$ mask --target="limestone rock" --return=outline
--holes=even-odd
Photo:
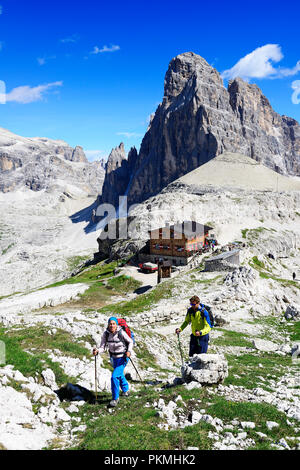
[[[46,407],[41,407],[37,415],[40,420],[44,423],[47,423],[56,424],[60,421],[65,422],[69,422],[71,419],[70,415],[67,414],[63,409],[58,406],[52,404]]]
[[[228,375],[228,364],[224,356],[220,354],[201,354],[193,356],[192,362],[182,368],[182,377],[185,382],[189,382],[194,381],[198,382],[202,384],[210,384],[219,383],[223,381]]]
[[[128,154],[128,159],[126,156],[124,144],[120,142],[120,145],[112,150],[107,161],[105,179],[102,191],[102,202],[112,204],[116,209],[119,204],[119,195],[126,195],[132,171],[134,170],[137,156],[137,152],[135,148],[131,148]]]
[[[231,272],[226,275],[224,282],[226,286],[240,287],[241,285],[244,287],[251,287],[257,279],[257,273],[255,273],[253,269],[245,267],[246,266],[239,266],[241,267],[235,269]]]
[[[231,323],[222,316],[218,314],[214,317],[215,322],[215,326],[217,327],[221,327],[225,325],[229,325],[227,324]]]
[[[53,390],[56,390],[58,387],[56,383],[56,380],[54,372],[49,368],[41,372],[44,382],[44,384]]]
[[[78,162],[84,162],[84,163],[88,162],[88,161],[82,147],[77,145],[73,151],[71,161]]]
[[[277,350],[278,349],[278,345],[277,345],[271,341],[270,341],[257,338],[251,341],[255,349],[266,352],[273,352]]]
[[[288,305],[288,306],[285,312],[284,316],[286,319],[287,320],[293,320],[297,319],[297,321],[300,317],[300,309],[294,305]]]
[[[39,420],[33,411],[31,402],[24,393],[18,392],[11,387],[0,387],[0,406],[1,410],[0,419],[0,427],[1,433],[0,442],[3,447],[9,450],[37,450],[46,446],[49,440],[54,438],[55,435],[50,427]]]

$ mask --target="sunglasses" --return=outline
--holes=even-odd
[[[195,306],[199,304],[198,303],[190,303],[191,306]]]

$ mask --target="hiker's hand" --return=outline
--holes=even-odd
[[[196,330],[195,332],[195,336],[201,336],[200,331]]]
[[[126,357],[130,358],[131,354],[130,352],[126,352]]]
[[[176,328],[175,332],[178,336],[179,335],[181,331],[180,328]]]
[[[94,356],[97,356],[99,352],[97,348],[93,348],[93,352],[92,350]]]

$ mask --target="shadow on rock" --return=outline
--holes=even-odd
[[[97,224],[96,219],[93,223],[93,211],[97,211],[96,210],[99,204],[98,199],[96,199],[92,204],[84,208],[73,214],[69,217],[74,224],[83,222],[87,222],[87,226],[84,229],[85,233],[89,233],[96,230]]]
[[[154,286],[148,285],[144,286],[142,286],[138,288],[134,291],[134,293],[140,295],[138,294],[142,294],[146,292],[152,288]]]

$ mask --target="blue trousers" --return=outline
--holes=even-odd
[[[120,389],[120,386],[123,392],[127,392],[129,389],[129,385],[124,375],[124,370],[129,360],[130,359],[126,357],[122,357],[120,358],[112,358],[112,361],[114,369],[111,377],[111,381],[112,399],[116,401],[119,397],[119,393]]]
[[[194,355],[195,354],[202,354],[207,352],[209,339],[209,334],[203,335],[205,336],[200,336],[198,337],[191,334],[190,338],[190,342],[189,355],[190,357]]]

